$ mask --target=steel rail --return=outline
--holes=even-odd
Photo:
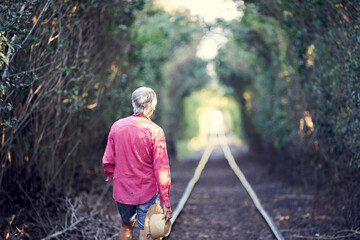
[[[284,238],[280,232],[275,225],[271,218],[262,206],[255,192],[245,177],[245,176],[237,164],[232,154],[230,149],[225,140],[221,140],[221,146],[225,156],[230,166],[239,179],[251,198],[253,202],[257,209],[265,220],[275,237],[279,240],[284,240]]]
[[[175,221],[182,210],[190,195],[195,185],[198,181],[203,170],[214,148],[212,142],[206,149],[202,156],[202,157],[196,169],[192,178],[189,182],[186,188],[186,189],[178,203],[176,208],[173,213],[173,217],[170,220],[173,225]]]

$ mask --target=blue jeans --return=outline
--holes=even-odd
[[[131,223],[135,221],[137,218],[138,227],[139,225],[140,230],[144,230],[144,225],[147,212],[151,205],[156,204],[156,201],[158,197],[158,194],[155,194],[153,198],[147,202],[143,204],[137,205],[129,205],[120,203],[116,201],[117,207],[123,222],[127,223]]]

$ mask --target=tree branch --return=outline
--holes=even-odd
[[[37,24],[42,16],[44,12],[45,12],[49,5],[50,1],[51,0],[48,0],[40,13],[39,16],[30,31],[22,42],[19,48],[21,48],[21,47],[27,40],[32,33]],[[16,50],[15,53],[14,53],[9,61],[9,65],[11,61],[12,62],[13,59],[17,52]]]

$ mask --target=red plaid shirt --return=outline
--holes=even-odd
[[[166,207],[170,208],[169,196],[171,184],[170,172],[164,132],[161,128],[144,115],[135,115],[116,121],[111,128],[108,138],[107,146],[103,158],[103,163],[104,171],[108,176],[107,180],[113,177],[113,198],[117,201],[124,204],[135,205],[146,203],[158,192],[160,193],[160,200]]]

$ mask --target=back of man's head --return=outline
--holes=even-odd
[[[142,114],[146,115],[155,109],[157,102],[157,97],[155,92],[153,89],[146,87],[141,87],[137,89],[132,93],[132,102],[134,114]]]

